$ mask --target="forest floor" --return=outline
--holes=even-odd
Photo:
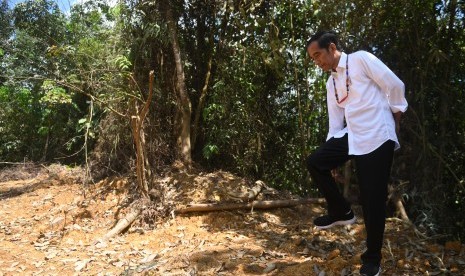
[[[110,178],[85,188],[77,176],[83,172],[57,165],[42,167],[36,165],[35,168],[18,166],[0,171],[0,275],[285,275],[289,276],[308,275],[357,275],[360,268],[360,254],[364,249],[364,227],[360,207],[353,206],[358,218],[356,224],[324,231],[316,230],[312,224],[312,219],[324,213],[324,206],[320,204],[306,204],[295,207],[264,210],[242,210],[196,213],[181,215],[173,213],[163,219],[154,218],[150,223],[137,221],[126,232],[105,242],[96,242],[110,230],[126,211],[128,191],[135,189],[127,178]],[[384,275],[465,275],[465,246],[455,240],[439,244],[435,238],[422,236],[412,226],[392,217],[387,222],[382,267]],[[225,190],[246,191],[254,184],[224,171],[188,173],[174,169],[155,180],[175,188],[177,201],[173,203],[180,208],[190,203],[221,202],[232,201],[223,195]],[[290,199],[296,197],[288,193],[267,189],[256,199]]]

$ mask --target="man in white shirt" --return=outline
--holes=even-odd
[[[327,201],[328,214],[313,220],[317,228],[324,229],[337,225],[347,225],[355,222],[355,216],[348,202],[341,194],[330,172],[350,159],[355,160],[360,191],[360,196],[367,237],[367,249],[362,255],[362,266],[360,271],[361,275],[379,275],[386,213],[387,187],[394,151],[400,147],[396,133],[398,129],[401,115],[407,108],[404,84],[386,65],[373,55],[364,51],[347,54],[340,51],[336,33],[329,31],[320,31],[311,37],[307,44],[307,53],[319,68],[332,73],[326,84],[329,122],[329,131],[326,142],[307,158],[307,166],[314,182]]]

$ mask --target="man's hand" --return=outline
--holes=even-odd
[[[396,112],[398,113],[393,113],[393,115],[395,122],[395,127],[397,137],[399,135],[400,127],[400,121],[402,113],[403,112]]]

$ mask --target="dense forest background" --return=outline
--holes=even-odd
[[[63,13],[57,2],[49,0],[27,0],[18,4],[0,0],[0,164],[29,161],[85,166],[89,182],[110,175],[132,173],[142,165],[142,189],[149,187],[151,177],[176,161],[187,167],[196,166],[205,169],[224,169],[252,179],[262,179],[277,189],[285,189],[303,195],[316,195],[303,163],[307,155],[325,140],[327,129],[325,94],[326,75],[310,63],[305,51],[306,40],[318,29],[333,29],[339,33],[346,53],[362,49],[372,52],[387,64],[405,83],[409,108],[403,117],[400,136],[402,148],[396,153],[392,176],[402,194],[408,214],[415,224],[431,234],[442,234],[465,239],[465,24],[465,1],[440,1],[359,0],[353,1],[274,1],[252,0],[205,1],[152,1],[120,0],[111,4],[101,0],[79,2]],[[153,70],[153,82],[148,74]]]

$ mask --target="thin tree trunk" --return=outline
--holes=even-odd
[[[194,118],[194,121],[192,131],[192,136],[191,140],[192,144],[192,150],[193,150],[195,146],[200,125],[200,114],[202,113],[205,102],[208,89],[208,85],[210,80],[212,63],[213,53],[210,56],[207,67],[207,71],[205,79],[205,83],[202,89],[200,98],[197,107]]]
[[[303,114],[301,100],[301,93],[299,83],[298,75],[298,71],[296,57],[297,53],[296,50],[293,21],[293,16],[290,12],[290,22],[291,26],[292,44],[293,52],[292,56],[292,60],[294,72],[294,84],[297,96],[299,124],[299,133],[301,145],[301,158],[302,164],[307,156],[306,147],[306,143],[307,139],[306,137],[306,133],[303,121]],[[292,5],[292,2],[289,3]]]
[[[170,38],[172,46],[176,69],[176,90],[180,105],[178,109],[181,114],[178,138],[178,152],[184,165],[190,166],[192,161],[191,156],[191,103],[186,90],[185,81],[185,77],[182,63],[180,47],[179,46],[177,34],[176,24],[174,20],[169,2],[167,3],[163,3],[166,10],[166,19]]]
[[[86,130],[84,138],[85,161],[86,165],[85,170],[85,179],[84,183],[86,183],[87,184],[89,179],[92,179],[91,174],[90,165],[89,167],[88,148],[88,142],[89,132],[93,116],[93,104],[94,102],[91,98],[89,108],[89,114],[86,126]]]
[[[147,183],[146,174],[150,176],[150,167],[145,165],[148,164],[145,153],[145,142],[144,121],[147,115],[153,95],[154,70],[149,73],[149,94],[142,108],[139,113],[138,107],[136,102],[133,103],[134,113],[131,117],[131,124],[132,132],[136,149],[136,165],[137,183],[142,195],[142,200],[140,200],[135,204],[132,205],[127,215],[123,218],[119,220],[115,226],[100,239],[93,244],[102,243],[119,234],[130,226],[140,215],[145,205],[144,203],[150,200],[148,193],[149,188]]]
[[[51,123],[49,118],[48,123],[48,128],[46,140],[44,148],[43,155],[41,159],[41,161],[46,161],[46,158],[48,153],[48,149],[49,145],[50,137]]]
[[[136,171],[138,187],[140,188],[143,197],[148,199],[149,197],[148,192],[149,190],[146,178],[146,173],[149,168],[146,168],[145,143],[145,136],[144,127],[143,123],[147,114],[153,94],[153,85],[154,73],[155,72],[151,71],[149,77],[149,94],[147,99],[141,111],[139,113],[136,103],[134,103],[134,114],[131,118],[131,125],[133,133],[134,142],[136,147]]]

